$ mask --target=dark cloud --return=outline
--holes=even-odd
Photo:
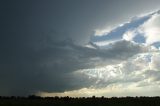
[[[20,43],[22,45],[16,44],[8,45],[8,48],[2,49],[1,56],[1,63],[0,65],[2,70],[0,75],[1,77],[1,81],[5,84],[2,86],[6,89],[3,90],[4,94],[20,95],[26,95],[33,92],[42,91],[49,91],[47,92],[55,91],[53,92],[59,91],[70,90],[82,87],[86,87],[93,83],[94,80],[90,82],[81,81],[81,78],[77,79],[70,73],[79,69],[89,68],[95,65],[95,63],[100,64],[99,61],[106,61],[105,65],[106,64],[111,64],[114,62],[124,60],[136,54],[141,52],[145,52],[141,46],[134,44],[128,41],[119,41],[114,44],[111,44],[109,49],[96,49],[80,46],[73,43],[71,39],[59,40],[51,39],[49,35],[44,35],[44,37],[40,37],[35,40],[31,41],[31,40]],[[18,40],[12,39],[10,43]],[[101,60],[93,60],[93,58],[98,58]]]
[[[0,95],[27,95],[34,92],[41,91],[62,91],[70,89],[76,89],[84,86],[88,86],[88,82],[84,83],[79,79],[79,80],[74,81],[74,76],[71,76],[70,73],[76,70],[86,68],[93,66],[98,61],[93,58],[98,58],[113,61],[126,59],[131,56],[137,53],[141,52],[141,47],[137,45],[125,41],[121,41],[111,45],[112,48],[107,50],[95,49],[84,47],[84,45],[88,43],[91,35],[96,28],[104,25],[106,21],[110,26],[112,22],[118,22],[123,21],[124,16],[130,12],[125,11],[120,15],[121,11],[117,10],[129,10],[127,8],[131,6],[127,5],[132,3],[125,1],[123,3],[115,1],[109,0],[101,0],[103,1],[95,0],[82,1],[68,0],[70,1],[62,0],[26,0],[28,1],[20,0],[1,0],[0,3],[0,51]],[[118,3],[121,6],[117,6]],[[124,5],[127,4],[124,9]],[[130,48],[133,46],[134,49]],[[135,11],[133,10],[133,8],[131,12]],[[133,12],[136,14],[138,12]]]

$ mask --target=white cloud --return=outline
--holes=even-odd
[[[108,65],[103,67],[95,67],[95,68],[79,70],[78,72],[81,74],[86,74],[89,78],[93,79],[91,78],[97,79],[97,82],[95,86],[99,86],[99,84],[101,85],[102,83],[105,87],[106,86],[110,83],[113,82],[119,82],[119,81],[123,83],[123,82],[126,83],[128,81],[140,80],[141,78],[141,72],[142,74],[144,70],[148,70],[149,69],[148,60],[147,58],[148,54],[138,54],[140,55],[136,55],[136,57],[133,57],[133,58],[123,62],[119,64],[112,65]]]
[[[128,31],[123,35],[123,39],[129,41],[133,41],[133,39],[136,35],[136,32],[133,30],[134,31],[130,30]]]
[[[160,14],[155,14],[153,15],[152,16],[152,17],[140,27],[141,32],[145,33],[144,34],[145,39],[146,37],[146,43],[148,44],[152,44],[156,42],[160,42]]]
[[[130,23],[130,21],[126,22],[120,24],[116,24],[102,29],[95,29],[94,37],[95,36],[105,36],[112,31],[113,31],[117,28],[123,27],[124,25]]]
[[[160,73],[158,74],[156,70],[158,69],[160,61],[160,54],[157,52],[153,53],[143,53],[136,55],[125,61],[120,63],[120,64],[111,65],[107,65],[103,67],[98,67],[87,69],[78,70],[78,71],[74,73],[78,74],[88,76],[88,79],[85,81],[90,80],[95,80],[95,82],[92,86],[92,87],[97,88],[102,88],[107,87],[114,84],[115,84],[115,87],[117,83],[120,84],[127,84],[131,86],[133,85],[131,84],[137,84],[137,86],[145,87],[142,85],[148,86],[152,85],[156,86],[155,84],[160,80],[160,76],[159,78]],[[158,80],[153,80],[156,79]]]
[[[108,27],[104,29],[96,29],[94,35],[97,36],[102,36],[107,34],[113,29],[110,27]]]
[[[103,36],[104,39],[107,39],[105,40],[99,40],[94,42],[100,46],[108,45],[110,42],[114,42],[115,40],[119,40],[123,39],[129,41],[134,41],[140,43],[145,43],[147,45],[154,45],[155,47],[154,43],[160,42],[160,12],[158,11],[154,11],[156,12],[149,13],[144,15],[138,16],[135,18],[130,19],[130,21],[126,22],[127,23],[117,25],[117,27],[113,27],[108,29],[104,29],[100,30],[98,28],[95,34],[95,37],[97,32],[97,35]],[[116,34],[116,38],[115,36]],[[108,36],[110,37],[107,37]]]
[[[109,40],[111,41],[107,41],[95,42],[93,43],[95,44],[101,48],[101,47],[109,45],[109,44],[114,43],[120,40]],[[106,48],[108,47],[104,47]]]
[[[160,54],[154,54],[151,59],[151,61],[150,66],[151,70],[155,70],[160,71]]]

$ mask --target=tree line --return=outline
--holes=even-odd
[[[28,106],[34,106],[36,105],[43,106],[41,105],[46,106],[144,106],[142,105],[149,106],[160,106],[160,97],[156,96],[158,97],[115,97],[107,98],[103,96],[101,97],[94,97],[96,96],[88,97],[68,97],[70,96],[62,97],[57,97],[59,96],[51,97],[43,97],[32,95],[27,96],[29,97],[12,96],[8,97],[4,96],[0,96],[0,106],[21,106],[19,105]]]

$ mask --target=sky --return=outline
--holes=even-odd
[[[32,94],[40,96],[68,96],[77,97],[104,96],[108,97],[117,96],[160,96],[160,16],[160,0],[0,0],[0,80],[0,95],[5,96],[26,96]]]

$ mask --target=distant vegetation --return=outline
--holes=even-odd
[[[119,97],[121,98],[114,97],[110,98],[106,98],[102,96],[103,97],[94,97],[96,96],[85,98],[86,97],[77,98],[73,98],[66,96],[68,97],[42,97],[31,95],[32,96],[24,97],[17,97],[13,96],[9,97],[0,97],[0,106],[160,106],[160,97]]]

